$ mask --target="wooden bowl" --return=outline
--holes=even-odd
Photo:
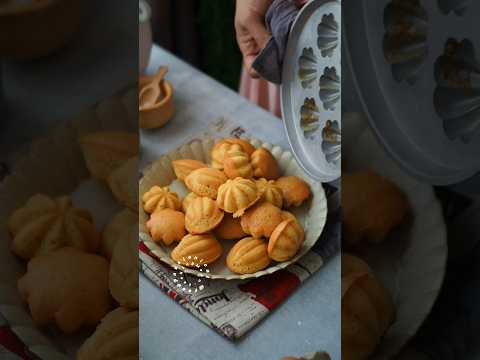
[[[48,55],[67,44],[79,28],[81,21],[81,16],[83,5],[82,0],[42,0],[24,4],[20,3],[0,2],[0,56],[23,60],[39,58]]]
[[[172,85],[167,80],[163,80],[160,85],[163,96],[160,101],[149,107],[145,108],[139,109],[139,124],[140,128],[158,128],[163,126],[170,120],[174,113],[173,95],[174,91]],[[151,81],[152,77],[150,76],[142,76],[139,80],[139,92],[147,84]]]

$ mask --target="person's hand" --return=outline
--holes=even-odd
[[[244,64],[251,77],[258,78],[258,73],[251,67],[255,59],[271,38],[271,34],[266,30],[264,19],[267,11],[273,0],[237,0],[236,5],[235,24],[236,36],[239,47],[243,57]]]

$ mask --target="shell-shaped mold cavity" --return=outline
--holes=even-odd
[[[337,74],[335,67],[326,67],[323,74],[320,78],[320,98],[323,104],[324,110],[335,110],[336,105],[340,99],[340,91],[341,85],[340,78]]]
[[[302,129],[304,133],[305,138],[311,138],[315,132],[320,128],[319,120],[320,116],[318,106],[317,106],[314,98],[306,98],[303,105],[301,106],[300,115],[300,124]]]
[[[435,66],[435,76],[437,83],[434,95],[434,104],[437,114],[443,119],[443,123],[446,135],[450,140],[460,139],[465,143],[469,143],[474,137],[480,133],[480,64],[475,57],[475,50],[471,41],[467,39],[460,42],[454,39],[449,39],[446,44],[444,52],[437,60]]]
[[[334,121],[328,120],[325,125],[322,131],[322,150],[325,156],[328,163],[338,164],[341,159],[341,130],[338,121]]]
[[[317,59],[312,48],[303,48],[302,54],[299,59],[299,69],[298,74],[301,84],[303,88],[311,88],[317,78]]]
[[[386,7],[384,13],[384,22],[385,32],[383,44],[384,55],[388,63],[390,63],[394,79],[398,82],[406,81],[412,85],[416,82],[424,66],[428,51],[427,41],[428,31],[428,15],[419,0],[392,0]]]
[[[468,7],[472,0],[438,0],[438,5],[440,9],[444,14],[448,14],[453,11],[456,15],[461,16],[465,14]]]
[[[318,41],[317,39],[318,46],[321,52],[322,57],[331,57],[338,45],[339,39],[339,27],[337,22],[333,14],[329,14],[327,15],[323,15],[321,23],[318,26]]]

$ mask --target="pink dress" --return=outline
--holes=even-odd
[[[268,82],[262,78],[256,79],[252,78],[243,66],[241,75],[240,88],[239,90],[240,94],[252,102],[272,113],[281,119],[280,89],[278,85]]]

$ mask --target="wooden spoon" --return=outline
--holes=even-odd
[[[154,76],[150,83],[143,87],[139,94],[139,100],[140,108],[148,107],[152,106],[156,103],[159,98],[161,94],[160,83],[163,79],[168,70],[167,66],[161,66],[157,72]]]

